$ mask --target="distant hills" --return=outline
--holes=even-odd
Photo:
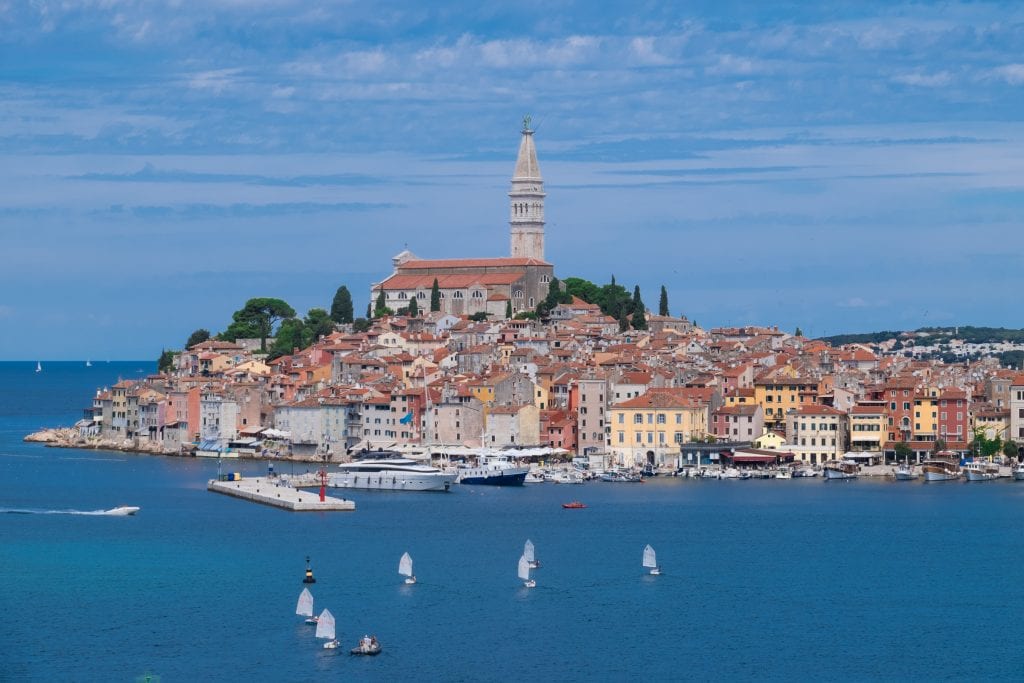
[[[940,343],[942,337],[961,340],[966,343],[997,343],[1001,342],[1024,343],[1024,329],[965,326],[957,327],[924,327],[911,331],[883,331],[867,333],[844,334],[818,338],[835,346],[854,343],[869,344],[880,343],[890,339],[900,339],[913,338],[923,341],[927,338],[930,343]]]

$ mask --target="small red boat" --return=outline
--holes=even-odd
[[[574,501],[562,504],[562,507],[566,509],[582,509],[587,507],[585,504],[579,501]]]

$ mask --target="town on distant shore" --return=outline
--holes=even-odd
[[[613,279],[602,287],[577,277],[560,281],[544,255],[544,192],[529,117],[524,122],[509,194],[510,257],[422,260],[406,248],[393,259],[391,275],[372,286],[366,318],[354,318],[351,293],[340,286],[330,309],[311,309],[303,320],[281,299],[250,299],[220,335],[197,329],[182,350],[163,353],[158,374],[99,388],[75,429],[39,440],[175,454],[224,454],[344,460],[366,450],[389,449],[440,453],[457,446],[481,449],[537,449],[586,458],[596,467],[647,466],[669,469],[710,462],[776,463],[782,459],[816,465],[859,454],[869,461],[919,461],[936,452],[987,457],[1016,457],[1024,438],[1024,373],[1001,366],[1000,353],[1020,361],[1018,340],[983,344],[972,327],[967,341],[955,331],[936,330],[827,341],[764,326],[702,328],[683,316],[671,317],[666,289],[661,289],[657,314],[647,309],[637,286],[632,293]]]

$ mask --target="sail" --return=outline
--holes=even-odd
[[[311,617],[313,614],[313,597],[309,591],[310,590],[304,588],[299,597],[296,608],[296,614],[302,616]]]
[[[648,568],[656,568],[657,566],[655,551],[652,546],[648,544],[644,549],[643,556],[643,567]]]
[[[316,630],[315,637],[331,640],[335,640],[335,619],[328,609],[324,609],[318,618],[317,626]]]
[[[535,548],[533,543],[528,539],[525,543],[524,547],[523,556],[529,563],[533,563],[535,560]]]
[[[530,565],[527,559],[524,554],[519,560],[518,567],[518,577],[525,581],[530,579]]]
[[[410,555],[406,552],[401,556],[399,567],[399,574],[410,578],[413,575],[412,560]]]

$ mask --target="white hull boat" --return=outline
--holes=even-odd
[[[328,478],[328,485],[335,488],[392,491],[448,491],[455,482],[457,475],[407,458],[383,458],[379,459],[357,461],[340,465],[338,472],[330,474]]]
[[[518,577],[524,581],[524,587],[529,588],[533,588],[536,586],[536,582],[531,578],[530,573],[531,568],[530,563],[524,555],[520,557],[518,564]]]
[[[323,645],[323,649],[335,649],[339,646],[339,642],[336,638],[335,625],[335,619],[328,609],[324,609],[317,619],[317,625],[315,637],[319,639],[325,639],[326,641]]]
[[[907,481],[917,479],[919,475],[914,469],[913,466],[901,465],[894,470],[894,476],[897,481]]]
[[[649,570],[649,575],[660,575],[661,573],[660,566],[657,565],[656,554],[652,546],[648,544],[644,547],[642,564],[644,568]]]
[[[961,475],[961,471],[957,463],[951,460],[943,459],[937,459],[935,460],[927,460],[922,463],[922,470],[925,481],[931,482],[950,481],[960,480]]]
[[[843,462],[832,462],[825,465],[823,469],[826,480],[838,480],[855,479],[858,475],[858,469],[857,465]]]
[[[119,506],[105,511],[104,514],[114,516],[122,516],[135,515],[141,508],[134,506]]]
[[[1014,480],[1019,481],[1024,480],[1024,462],[1016,467],[1013,471],[1013,476]]]
[[[408,552],[405,552],[400,559],[399,570],[399,574],[406,577],[404,583],[410,585],[416,583],[416,578],[413,572],[413,565],[411,557]]]
[[[964,465],[963,469],[963,473],[967,481],[975,482],[980,481],[990,481],[999,478],[999,470],[998,466],[991,463],[983,462],[972,462]]]
[[[316,624],[318,620],[314,615],[313,608],[313,597],[309,590],[304,588],[298,599],[296,609],[296,614],[305,617],[305,624]]]

